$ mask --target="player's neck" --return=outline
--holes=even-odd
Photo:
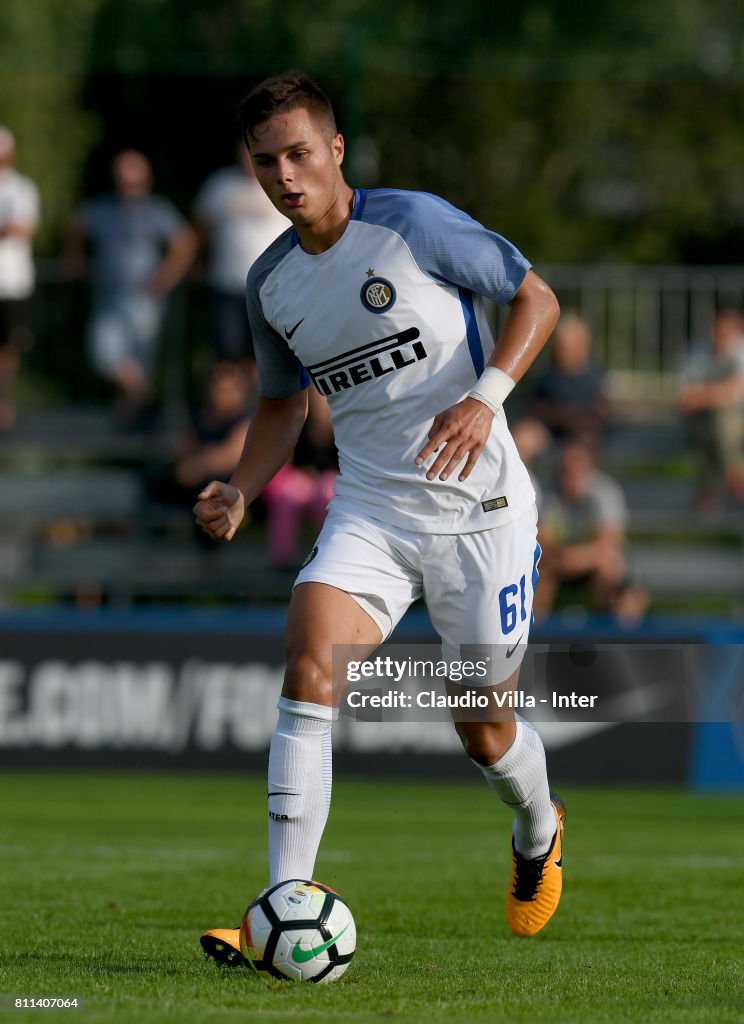
[[[302,249],[309,254],[318,255],[330,249],[341,237],[346,229],[352,214],[354,202],[354,192],[344,181],[337,197],[323,216],[315,224],[295,227]]]

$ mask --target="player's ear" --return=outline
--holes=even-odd
[[[345,149],[345,144],[343,136],[339,133],[334,136],[331,141],[331,150],[334,156],[337,165],[341,165],[343,161]]]

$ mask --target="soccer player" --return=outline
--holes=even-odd
[[[294,224],[259,257],[248,275],[247,303],[260,381],[261,400],[231,483],[212,482],[199,494],[194,516],[214,539],[231,541],[249,505],[290,456],[306,416],[308,385],[316,387],[329,401],[341,469],[325,524],[295,583],[288,614],[286,673],[269,757],[268,788],[270,885],[291,878],[311,879],[331,797],[332,651],[340,643],[370,653],[388,637],[411,603],[423,594],[446,656],[456,659],[461,645],[496,644],[493,683],[514,690],[528,638],[537,560],[535,494],[507,427],[502,404],[551,334],[558,316],[557,299],[514,246],[441,199],[429,194],[391,189],[368,191],[348,187],[341,170],[345,146],[326,95],[306,76],[289,72],[260,83],[239,106],[242,125],[258,180],[278,209]],[[507,894],[507,923],[516,935],[532,936],[548,922],[560,900],[564,807],[549,791],[543,743],[529,723],[519,720],[455,722],[466,752],[514,814],[512,879]],[[205,952],[224,962],[241,962],[237,930],[217,929],[201,936]],[[510,309],[495,345],[483,309],[483,295]]]

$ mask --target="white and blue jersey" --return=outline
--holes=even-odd
[[[489,440],[467,481],[457,480],[463,464],[446,480],[427,481],[424,468],[414,464],[436,414],[466,397],[489,360],[494,344],[483,307],[483,295],[502,305],[513,298],[531,265],[515,247],[442,199],[425,193],[385,189],[356,192],[352,217],[343,235],[329,250],[314,256],[303,251],[293,228],[283,234],[257,259],[248,276],[247,305],[263,397],[285,398],[312,383],[328,399],[341,466],[334,496],[362,515],[414,531],[443,534],[484,530],[514,520],[534,503],[534,491],[511,438],[503,411],[495,415]]]

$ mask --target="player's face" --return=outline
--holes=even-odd
[[[258,180],[275,206],[299,228],[320,228],[339,202],[345,185],[340,169],[344,151],[344,143],[341,135],[331,136],[325,126],[315,122],[306,109],[300,109],[275,115],[255,128],[256,139],[250,141],[250,151]]]

